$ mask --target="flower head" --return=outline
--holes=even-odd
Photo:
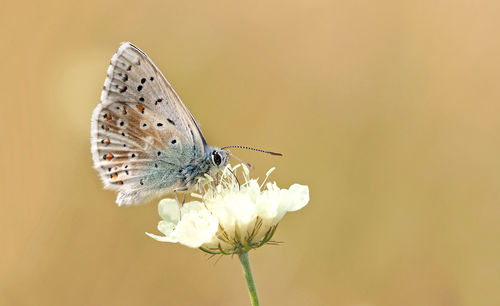
[[[159,204],[159,213],[163,220],[158,223],[158,230],[166,236],[159,236],[147,233],[151,237],[159,241],[168,242],[177,242],[192,248],[199,248],[210,253],[219,253],[226,254],[241,253],[250,249],[259,247],[270,240],[279,222],[287,212],[301,209],[309,202],[309,191],[307,186],[295,184],[288,189],[281,189],[274,183],[265,183],[270,174],[274,169],[269,170],[263,183],[259,184],[257,179],[250,179],[248,169],[245,165],[241,164],[233,168],[229,165],[224,169],[217,181],[207,175],[202,181],[201,195],[196,193],[191,195],[201,200],[185,203],[180,210],[175,199],[162,199]],[[240,186],[236,174],[237,170],[242,170],[244,181]]]

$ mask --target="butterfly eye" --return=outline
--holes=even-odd
[[[221,157],[218,152],[214,151],[212,155],[212,162],[217,166],[219,166],[220,165],[222,161]]]

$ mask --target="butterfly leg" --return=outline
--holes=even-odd
[[[198,181],[198,190],[201,195],[202,198],[202,202],[206,209],[209,210],[206,204],[205,199],[205,193],[203,189],[201,181]],[[215,184],[214,186],[214,191],[215,189]]]
[[[177,192],[189,190],[188,189],[187,187],[182,187],[180,188],[174,189],[174,193],[179,210],[179,215],[181,219],[182,217],[182,210],[181,212],[182,205],[185,201],[185,193],[183,196],[183,200],[182,204],[180,202],[177,195]]]
[[[197,183],[198,191],[201,195],[202,191],[202,184],[200,180],[199,179]]]

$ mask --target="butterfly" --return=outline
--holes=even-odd
[[[242,146],[227,146],[220,148],[208,145],[197,123],[168,81],[145,53],[129,42],[123,42],[111,60],[101,97],[101,102],[94,110],[91,120],[91,150],[95,169],[97,169],[106,189],[117,190],[118,194],[116,201],[118,205],[139,204],[168,193],[189,190],[198,183],[198,178],[208,174],[212,176],[223,170],[228,163],[230,154],[227,148],[243,148],[280,156],[283,154]]]
[[[129,42],[124,42],[111,59],[101,97],[101,102],[94,110],[91,120],[91,150],[95,169],[97,169],[106,189],[117,190],[118,194],[116,201],[118,205],[126,205],[142,203],[167,193],[188,190],[197,183],[197,178],[206,174],[212,175],[222,170],[229,161],[228,151],[208,145],[197,123],[172,87],[160,71],[145,53]]]

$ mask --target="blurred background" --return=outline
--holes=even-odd
[[[284,217],[274,239],[284,242],[278,246],[267,246],[250,253],[262,305],[500,305],[500,85],[500,1],[328,1],[324,0],[256,1],[21,1],[5,1],[0,12],[1,64],[1,128],[5,131],[1,151],[0,305],[249,305],[247,291],[237,257],[210,258],[198,250],[152,240],[143,232],[157,232],[157,201],[141,206],[118,208],[113,191],[105,191],[92,164],[89,139],[91,114],[99,99],[109,61],[121,41],[131,41],[146,52],[169,79],[202,128],[209,143],[218,146],[235,144],[256,146],[285,153],[284,159],[241,150],[236,154],[258,166],[252,175],[261,176],[272,166],[278,167],[272,176],[282,188],[294,183],[309,184],[311,200],[307,208]]]

